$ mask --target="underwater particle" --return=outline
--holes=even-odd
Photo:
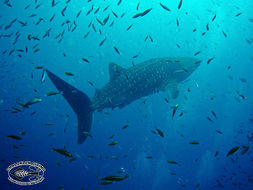
[[[240,146],[237,146],[233,148],[227,153],[226,157],[227,157],[233,154],[237,151],[239,150]]]
[[[53,148],[52,150],[66,157],[73,157],[73,155],[67,151],[63,149],[59,149]]]
[[[163,138],[164,138],[164,133],[160,130],[161,129],[155,128],[159,135]]]
[[[66,75],[70,76],[74,76],[74,74],[70,72],[65,72]]]
[[[200,143],[196,141],[190,141],[189,144],[195,145],[199,145]]]
[[[169,12],[171,11],[169,8],[161,3],[160,2],[160,6],[165,10]]]
[[[112,146],[113,146],[119,143],[116,141],[114,141],[112,142],[107,145]]]
[[[10,135],[6,136],[6,137],[17,140],[22,140],[22,138],[16,135]]]

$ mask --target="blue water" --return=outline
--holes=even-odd
[[[0,66],[0,175],[0,189],[90,189],[148,189],[152,190],[173,189],[203,189],[249,190],[253,189],[253,157],[252,153],[253,131],[253,92],[252,88],[253,80],[253,1],[212,1],[182,0],[182,8],[178,9],[179,1],[130,1],[88,0],[56,1],[52,8],[52,0],[25,0],[6,0],[0,2]],[[179,85],[180,95],[175,99],[170,99],[168,104],[164,99],[171,93],[162,92],[138,100],[121,109],[105,109],[100,113],[95,111],[91,135],[83,144],[77,145],[77,117],[62,95],[45,96],[45,94],[56,89],[48,77],[41,83],[42,69],[36,69],[35,66],[43,66],[82,91],[92,98],[96,88],[100,89],[109,81],[108,66],[109,62],[114,62],[123,67],[129,67],[155,57],[196,57],[202,60],[201,66],[185,81]],[[27,187],[23,187],[8,181],[7,167],[11,164],[26,160],[33,161],[43,165],[46,169],[45,178],[42,183]],[[34,104],[14,114],[14,106],[21,107],[17,102],[26,102],[35,97],[43,99],[40,103]],[[129,175],[129,177],[103,186],[100,179],[110,175],[122,176]],[[66,149],[77,159],[69,163],[70,159],[52,150],[52,148]],[[153,9],[143,17],[131,18],[136,14],[149,9]],[[236,146],[240,146],[239,150],[230,156],[226,156],[229,151]],[[150,131],[160,129],[164,134],[164,138]],[[110,14],[108,22],[102,26],[96,19],[103,21]],[[250,146],[249,151],[242,156],[243,146]],[[19,140],[6,137],[15,134],[23,139]],[[167,6],[171,11],[164,10],[159,3]],[[172,119],[173,107],[179,105]],[[166,160],[174,160],[179,164],[170,164]],[[107,145],[114,141],[119,141],[115,146]],[[48,28],[50,31],[49,36],[43,37]],[[75,76],[68,76],[63,72],[71,72]],[[190,141],[198,141],[198,145],[189,144]],[[60,12],[67,6],[64,17]],[[29,35],[40,39],[28,39]],[[96,30],[89,26],[91,21]],[[106,38],[104,44],[100,46],[101,41]],[[90,14],[85,14],[94,6]],[[81,9],[80,17],[75,17]],[[130,125],[126,129],[122,129],[126,124]],[[100,7],[99,11],[94,15],[95,10]],[[119,50],[119,54],[115,51],[114,46]],[[39,18],[43,19],[36,26]],[[61,37],[55,38],[64,31]],[[81,59],[86,58],[89,64]],[[135,10],[139,2],[139,10]],[[48,20],[54,15],[52,22]],[[90,31],[87,37],[82,37]],[[193,55],[200,50],[199,55]],[[88,81],[92,82],[94,86],[90,85]],[[147,35],[151,36],[145,41]],[[126,30],[132,24],[131,29]],[[118,17],[114,16],[112,10]],[[14,43],[16,37],[18,42]],[[21,25],[27,22],[26,26]],[[8,27],[12,20],[12,25]],[[107,10],[103,11],[108,6]]]

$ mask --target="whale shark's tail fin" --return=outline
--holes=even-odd
[[[70,105],[75,113],[76,113],[78,120],[78,144],[79,144],[83,143],[88,136],[90,136],[89,132],[91,128],[93,111],[90,106],[91,106],[91,102],[88,96],[79,90],[58,77],[54,74],[48,70],[46,69],[47,74],[57,89],[61,92],[63,96],[67,101]]]

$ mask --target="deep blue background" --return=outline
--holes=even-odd
[[[253,39],[253,0],[240,1],[210,1],[184,0],[181,9],[177,9],[179,1],[161,1],[172,10],[167,12],[159,5],[160,1],[141,1],[137,12],[136,7],[139,1],[133,0],[124,0],[117,6],[118,1],[72,0],[67,4],[59,0],[55,7],[51,7],[51,1],[10,0],[11,7],[6,6],[2,1],[0,5],[0,66],[0,189],[73,189],[144,189],[198,189],[195,184],[200,184],[200,189],[234,189],[253,190],[253,169],[252,142],[250,138],[253,134],[252,126],[253,110],[252,90],[253,76],[253,43],[247,42]],[[94,138],[89,138],[81,145],[77,145],[77,122],[76,117],[70,107],[61,95],[46,97],[47,92],[56,90],[48,77],[44,83],[40,82],[42,70],[36,70],[35,66],[42,65],[92,97],[95,90],[87,81],[94,83],[95,87],[100,88],[109,80],[108,63],[114,62],[124,67],[132,67],[132,61],[137,64],[154,57],[171,57],[182,56],[193,57],[197,51],[203,63],[188,79],[179,86],[180,94],[178,98],[167,103],[163,99],[169,96],[169,92],[156,94],[137,101],[121,109],[105,110],[101,113],[95,112],[93,125],[91,133]],[[21,160],[28,160],[38,162],[46,168],[45,179],[43,183],[28,187],[22,187],[8,182],[6,169],[8,165]],[[25,102],[35,97],[42,97],[42,102],[31,106],[21,112],[12,115],[9,110],[19,102]],[[130,177],[120,182],[105,186],[99,184],[99,179],[108,175],[124,175],[129,173]],[[64,145],[77,159],[69,164],[69,159],[52,151],[52,147],[63,149]],[[246,145],[251,147],[245,155],[241,155],[242,148],[230,157],[226,157],[228,150],[239,145]],[[152,7],[152,12],[141,18],[132,18],[134,14]],[[74,32],[68,31],[67,24],[62,25],[67,20],[78,25]],[[15,18],[28,24],[24,27],[16,21],[8,30],[4,28]],[[157,127],[164,132],[164,138],[150,132]],[[102,27],[95,19],[103,20],[110,14],[109,22]],[[180,104],[173,120],[171,106]],[[10,134],[21,136],[22,141],[6,138]],[[28,34],[39,37],[41,41],[27,40]],[[87,27],[91,21],[102,34]],[[61,44],[55,37],[65,29]],[[51,27],[50,36],[43,39],[44,32]],[[38,43],[39,52],[33,53],[32,47]],[[18,30],[20,35],[16,44],[12,44]],[[178,161],[178,165],[167,164],[167,160]],[[200,142],[200,146],[188,144],[194,140]],[[67,5],[65,16],[61,16],[61,10]],[[107,146],[115,140],[119,142],[116,146]],[[94,4],[94,10],[87,16],[85,15]],[[28,47],[28,53],[16,51]],[[114,45],[120,50],[120,56],[114,51]],[[65,75],[66,71],[74,73],[73,77]],[[99,48],[99,43],[106,37],[105,43]],[[119,169],[124,168],[126,173],[118,174]],[[82,57],[88,59],[90,63],[82,62]],[[153,40],[144,41],[148,34]],[[43,18],[40,24],[35,25],[39,18]],[[129,127],[124,130],[120,129],[128,123]],[[99,11],[95,16],[93,11],[100,7]],[[8,56],[9,52],[15,48],[14,54]],[[208,59],[214,57],[210,64],[206,64]],[[90,30],[87,39],[82,37]],[[55,14],[54,20],[49,22],[50,17]],[[82,9],[79,19],[75,16]],[[132,24],[132,28],[127,32],[126,28]],[[212,115],[211,110],[215,111],[217,118]],[[2,36],[13,33],[10,38]],[[27,11],[23,8],[31,3]],[[131,58],[136,54],[140,55],[135,59]],[[44,125],[49,122],[54,124],[50,126]],[[219,134],[215,130],[220,130],[224,134]],[[219,151],[219,155],[215,157],[215,151]],[[19,133],[26,130],[25,136]],[[113,15],[112,10],[117,14],[118,18]],[[109,5],[108,11],[102,10]],[[207,121],[209,116],[214,122]],[[205,28],[209,22],[209,31]],[[34,116],[29,114],[35,110]],[[112,139],[108,139],[111,135],[115,135]],[[124,18],[119,17],[125,12]],[[41,3],[40,8],[34,8]],[[216,19],[211,21],[216,13]],[[114,26],[109,26],[114,20]],[[183,111],[183,117],[178,116]],[[19,146],[14,150],[13,145]],[[145,158],[152,155],[152,159]],[[35,17],[29,16],[36,13]],[[53,136],[47,135],[54,132]],[[61,162],[60,166],[55,162]]]

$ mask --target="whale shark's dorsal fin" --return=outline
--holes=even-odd
[[[110,81],[112,81],[118,77],[120,75],[125,72],[126,69],[114,63],[109,63],[109,69]]]

